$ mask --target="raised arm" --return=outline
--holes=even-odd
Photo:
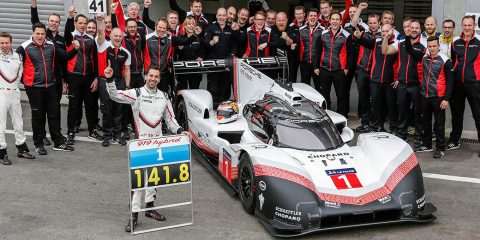
[[[117,13],[119,8],[121,9],[121,3],[118,1],[113,1],[115,2],[111,4],[111,10],[112,28],[117,27],[121,29],[123,31],[125,31],[125,27],[126,21],[124,16],[123,11],[119,14]]]
[[[97,44],[102,46],[105,41],[105,26],[104,21],[105,17],[102,13],[98,13],[96,18],[97,26]]]
[[[343,15],[341,24],[343,27],[348,20],[349,18],[349,8],[350,8],[352,4],[352,0],[345,0],[346,8]]]
[[[389,40],[393,35],[393,28],[382,40],[382,54],[390,55],[395,54],[399,51],[398,50],[393,44],[391,45],[389,44]]]
[[[408,36],[406,36],[405,42],[405,46],[407,53],[411,56],[418,62],[422,61],[423,58],[425,54],[422,52],[414,51],[412,46],[410,37]]]
[[[155,25],[156,25],[154,21],[150,19],[149,14],[149,9],[148,9],[151,4],[151,0],[145,0],[144,3],[144,7],[142,15],[142,20],[149,29],[155,30]]]
[[[35,0],[31,0],[31,23],[34,24],[38,22],[40,22],[38,14],[37,5],[37,1]]]
[[[351,26],[355,28],[356,27],[357,27],[360,21],[360,18],[362,11],[368,8],[368,4],[364,2],[363,2],[361,3],[360,3],[357,9],[356,13],[351,20]]]
[[[179,14],[179,23],[183,23],[187,15],[187,12],[181,8],[178,4],[176,0],[169,0],[169,4],[171,9],[175,11]]]
[[[75,29],[74,24],[74,17],[76,13],[75,6],[70,6],[69,10],[68,11],[68,17],[65,25],[64,34],[66,46],[71,46],[73,40],[73,36],[72,33],[74,30]]]

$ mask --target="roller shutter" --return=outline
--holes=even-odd
[[[32,34],[30,13],[31,1],[29,0],[0,0],[0,32],[8,32],[13,35],[13,40],[14,48],[18,47],[23,42],[27,40]],[[40,21],[46,25],[49,14],[54,12],[58,13],[62,18],[59,31],[62,36],[63,32],[65,20],[65,0],[42,0],[38,2],[38,10]]]

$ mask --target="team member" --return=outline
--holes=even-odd
[[[65,28],[65,35],[67,50],[74,54],[74,58],[68,60],[67,69],[68,77],[69,104],[67,121],[68,129],[67,143],[71,145],[75,143],[75,133],[74,129],[82,110],[82,102],[84,102],[89,134],[89,138],[100,140],[101,136],[97,132],[96,127],[98,119],[98,94],[97,90],[98,80],[96,77],[98,73],[96,65],[97,50],[95,44],[94,37],[86,32],[86,27],[88,20],[86,16],[80,14],[75,16],[75,7],[71,6],[69,10],[69,14]],[[74,40],[80,43],[80,49],[74,49]]]
[[[267,44],[271,51],[271,55],[277,55],[277,49],[279,49],[285,52],[289,50],[290,50],[290,46],[294,43],[294,40],[289,37],[288,28],[288,17],[286,13],[284,12],[279,12],[276,16],[276,23],[272,29],[271,32],[271,39]]]
[[[87,24],[87,26],[85,32],[89,35],[95,37],[97,33],[97,24],[95,19],[88,19]]]
[[[445,109],[449,107],[449,102],[452,92],[453,83],[452,62],[447,56],[440,53],[440,46],[438,36],[432,36],[427,39],[428,54],[426,55],[421,51],[416,51],[412,45],[412,41],[407,41],[411,34],[407,32],[406,35],[405,47],[407,52],[418,61],[422,61],[423,69],[422,73],[423,77],[420,88],[423,117],[423,121],[425,125],[423,139],[423,144],[416,152],[426,152],[433,151],[432,146],[432,113],[435,121],[436,145],[436,149],[433,155],[434,158],[441,158],[445,153]]]
[[[96,39],[96,43],[98,50],[98,67],[101,79],[99,88],[101,104],[101,110],[103,114],[102,120],[103,122],[104,136],[102,146],[106,147],[117,142],[122,145],[126,145],[126,140],[121,136],[122,126],[122,121],[123,105],[115,102],[109,98],[106,86],[104,71],[107,67],[107,63],[109,63],[113,69],[113,75],[116,79],[116,84],[119,89],[124,89],[130,87],[130,74],[131,56],[129,51],[122,47],[123,36],[123,32],[118,28],[113,29],[111,33],[111,41],[105,41],[104,24],[104,16],[100,14],[97,15],[98,35]]]
[[[236,52],[236,42],[234,38],[232,28],[226,24],[226,8],[218,8],[216,16],[217,21],[209,25],[204,36],[204,45],[207,46],[206,51],[206,59],[224,59]],[[208,80],[207,87],[208,91],[212,94],[214,101],[221,102],[230,98],[231,92],[231,83],[230,74],[223,72],[218,73],[211,73],[207,75]]]
[[[314,67],[314,57],[321,53],[318,52],[319,47],[315,44],[321,44],[321,36],[324,29],[322,27],[318,21],[318,10],[314,8],[307,11],[307,23],[299,29],[300,38],[299,36],[300,58],[301,63],[300,66],[301,78],[301,82],[306,84],[311,85],[311,80],[313,76],[315,82],[316,76],[313,71]]]
[[[140,5],[136,2],[132,2],[128,4],[127,9],[127,15],[124,15],[121,0],[113,0],[113,1],[112,5],[117,4],[115,8],[116,11],[113,13],[112,11],[112,18],[115,17],[118,25],[120,29],[124,29],[125,27],[125,23],[126,19],[131,18],[136,19],[137,21],[137,30],[140,35],[141,36],[145,36],[149,33],[147,27],[140,17],[139,12]]]
[[[161,91],[168,92],[173,95],[174,82],[171,76],[170,67],[169,67],[172,61],[174,47],[190,44],[195,38],[195,35],[187,38],[175,36],[167,35],[167,27],[168,23],[165,18],[160,18],[156,24],[156,31],[147,35],[146,40],[146,46],[144,52],[144,69],[148,69],[152,66],[158,66],[161,71],[163,81],[159,85]],[[195,32],[197,35],[201,33],[201,27],[196,27]]]
[[[179,61],[188,61],[195,60],[199,62],[203,61],[205,58],[205,48],[203,45],[203,43],[198,36],[195,36],[195,27],[197,27],[195,19],[192,17],[187,17],[183,23],[185,35],[183,36],[186,38],[193,36],[194,40],[190,44],[183,46],[179,46],[178,57],[177,55]],[[177,86],[177,90],[186,89],[198,89],[202,78],[202,74],[186,74],[177,76],[179,82]]]
[[[354,34],[359,44],[369,49],[372,49],[372,67],[370,75],[370,84],[371,110],[370,121],[369,125],[370,131],[384,131],[384,118],[383,113],[385,104],[386,104],[390,124],[389,128],[392,133],[395,133],[397,128],[397,116],[395,95],[393,87],[391,85],[396,78],[394,69],[396,69],[395,64],[397,59],[397,55],[386,55],[382,54],[382,39],[366,39],[358,27],[354,33]],[[386,24],[382,26],[382,38],[387,38],[389,45],[396,44],[394,37],[388,38],[389,37],[388,33],[392,30],[392,25]]]
[[[276,18],[277,12],[274,10],[271,9],[266,12],[266,22],[265,26],[271,28],[273,28],[275,26],[276,22]]]
[[[23,81],[32,111],[32,118],[33,140],[36,147],[35,151],[40,155],[48,154],[44,147],[43,137],[46,136],[45,127],[45,115],[47,115],[48,123],[50,134],[54,143],[53,150],[58,151],[74,151],[73,147],[67,145],[60,131],[59,113],[55,86],[54,71],[54,66],[63,60],[65,53],[61,48],[56,48],[52,42],[46,40],[46,26],[40,23],[35,23],[32,28],[33,32],[32,37],[17,48],[17,52],[22,57],[24,66]],[[80,48],[78,41],[74,48]]]
[[[202,12],[203,7],[202,2],[201,0],[190,0],[190,12],[187,12],[180,7],[177,2],[177,0],[169,0],[170,8],[175,11],[179,14],[179,22],[183,23],[185,19],[187,16],[191,16],[196,20],[197,24],[201,29],[203,34],[205,32],[208,25],[208,21],[207,20]]]
[[[421,35],[421,39],[422,38],[425,40],[432,36],[439,37],[441,33],[439,32],[437,32],[437,21],[435,17],[431,16],[427,17],[424,24],[425,30]]]
[[[313,57],[314,71],[318,78],[314,79],[315,87],[324,97],[326,101],[328,110],[330,109],[331,103],[330,97],[331,85],[334,84],[335,91],[337,98],[337,112],[348,118],[348,98],[346,95],[347,79],[348,71],[352,59],[349,55],[351,44],[351,38],[349,33],[342,28],[341,23],[341,14],[337,12],[333,12],[330,16],[330,27],[322,32],[320,39],[321,43],[317,45],[318,47],[316,52],[320,54],[314,54]]]
[[[168,28],[168,32],[173,36],[183,35],[184,34],[183,30],[183,26],[179,23],[179,14],[177,11],[173,10],[169,10],[166,15],[167,16]],[[151,29],[155,29],[156,22],[150,19],[149,12],[149,7],[151,6],[152,2],[151,0],[144,0],[144,8],[142,16],[144,23]]]
[[[321,0],[320,3],[320,14],[318,20],[322,25],[324,28],[328,28],[330,23],[330,13],[331,15],[333,9],[331,3],[327,0]],[[352,4],[352,0],[345,0],[346,9],[342,17],[341,23],[342,27],[347,21],[349,17],[349,9]]]
[[[446,148],[448,150],[459,148],[459,140],[461,136],[463,128],[463,119],[465,107],[465,99],[467,99],[471,108],[477,131],[478,139],[480,139],[480,67],[479,69],[480,60],[479,56],[480,52],[480,36],[475,33],[475,18],[471,16],[465,16],[462,20],[462,31],[461,35],[453,40],[451,51],[451,58],[454,65],[454,70],[455,80],[453,93],[451,102],[452,122],[452,130],[449,141]]]
[[[240,37],[241,36],[247,32],[249,27],[250,27],[249,20],[249,10],[246,8],[242,8],[238,11],[237,18],[237,24]],[[238,38],[235,45],[236,45],[237,50],[235,54],[236,56],[241,58],[245,53],[247,46],[248,42],[242,42],[240,38]]]
[[[456,36],[454,33],[455,31],[455,22],[452,20],[448,19],[443,22],[443,32],[439,37],[440,45],[440,49],[441,53],[442,53],[450,58],[451,58],[451,48],[453,40]]]
[[[382,26],[388,24],[392,26],[394,26],[395,15],[394,14],[392,11],[384,11],[382,14],[381,20],[381,24]],[[400,40],[404,38],[404,35],[400,34],[401,33],[394,29],[394,33],[395,37],[396,40]]]
[[[158,137],[162,136],[162,119],[164,119],[167,126],[172,132],[179,134],[184,131],[176,122],[171,103],[166,93],[158,90],[157,86],[160,81],[160,69],[153,67],[148,69],[145,79],[146,83],[144,87],[121,91],[117,90],[117,87],[114,81],[117,81],[114,75],[114,70],[109,63],[105,69],[104,73],[107,81],[107,89],[110,96],[115,102],[131,105],[137,127],[137,135],[139,139]],[[142,193],[134,191],[132,195],[132,211],[137,211],[141,209],[141,201]],[[155,190],[146,190],[145,197],[146,208],[150,208],[154,207],[155,195]],[[138,223],[138,212],[133,212],[133,219],[130,219],[124,229],[128,232],[132,231]],[[145,216],[160,221],[164,221],[167,219],[155,210],[145,211]],[[152,102],[150,99],[156,99]]]
[[[294,19],[289,26],[287,32],[289,33],[289,37],[295,42],[291,46],[288,54],[289,64],[289,82],[296,82],[297,80],[298,69],[300,65],[300,53],[299,49],[300,35],[299,29],[305,24],[305,7],[301,6],[296,6],[294,9]]]
[[[270,42],[270,35],[271,29],[265,25],[266,19],[266,14],[260,11],[255,14],[255,23],[248,30],[245,34],[241,36],[242,40],[247,42],[247,48],[245,53],[243,57],[245,58],[250,57],[263,57],[270,56],[270,51],[268,46],[268,42]]]
[[[52,42],[56,47],[61,49],[66,50],[65,42],[65,38],[60,34],[58,30],[61,20],[60,14],[53,13],[48,16],[47,21],[47,29],[46,36],[47,40]],[[65,62],[60,63],[55,66],[55,84],[57,92],[57,101],[60,109],[60,102],[62,97],[62,93],[66,92],[67,85],[63,82],[66,80],[66,66]],[[31,23],[34,24],[40,21],[38,15],[37,4],[37,0],[31,0]],[[50,145],[51,143],[45,135],[43,138],[44,145]]]
[[[369,131],[369,123],[371,110],[370,97],[370,73],[372,66],[372,62],[371,49],[366,48],[362,45],[358,45],[357,71],[356,78],[359,97],[358,106],[358,113],[361,120],[361,125],[354,130],[361,133]],[[367,18],[368,27],[363,34],[363,38],[372,39],[381,38],[381,33],[379,30],[380,17],[376,14],[370,14]],[[351,20],[351,27],[355,28],[359,25],[361,12],[368,7],[368,3],[360,3],[360,4]],[[358,28],[361,29],[362,25]],[[356,41],[353,42],[357,45]]]
[[[393,87],[397,89],[398,115],[398,130],[397,135],[404,140],[407,140],[408,123],[410,108],[413,104],[415,128],[414,140],[415,150],[419,150],[422,139],[423,124],[420,94],[420,84],[422,81],[422,62],[408,54],[405,47],[406,41],[410,41],[413,51],[417,52],[420,54],[424,55],[426,51],[426,42],[420,37],[421,25],[417,20],[407,19],[403,23],[409,25],[405,32],[407,38],[394,45],[388,45],[388,38],[385,38],[382,43],[382,53],[387,55],[398,54],[399,61],[398,78]],[[393,31],[389,34],[393,36]]]
[[[266,0],[249,0],[248,3],[248,8],[251,13],[255,13],[259,11],[263,11],[264,12],[270,10],[270,9]]]
[[[236,15],[237,15],[237,11],[235,7],[231,6],[227,8],[227,24],[231,26],[235,21]]]
[[[5,132],[7,120],[7,113],[9,113],[12,120],[12,124],[14,128],[15,138],[15,144],[18,150],[17,156],[21,158],[34,159],[36,158],[30,154],[26,142],[26,138],[23,131],[23,124],[22,111],[20,99],[20,92],[18,85],[22,77],[23,71],[23,64],[20,55],[11,49],[12,43],[12,38],[10,34],[3,31],[0,35],[0,46],[1,50],[0,57],[0,163],[10,166],[11,162],[7,154],[7,144],[5,140]]]

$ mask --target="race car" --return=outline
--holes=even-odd
[[[297,236],[319,231],[400,222],[427,222],[437,219],[433,214],[437,209],[431,203],[427,203],[420,166],[412,149],[406,142],[389,133],[367,133],[358,136],[356,146],[346,145],[355,136],[348,126],[345,117],[326,109],[324,98],[309,85],[299,83],[287,84],[285,71],[279,74],[277,70],[285,69],[285,57],[268,57],[270,58],[213,60],[201,62],[174,62],[175,74],[223,71],[229,71],[233,77],[233,101],[220,105],[218,110],[214,108],[211,94],[205,90],[181,90],[175,102],[176,114],[179,123],[192,134],[194,144],[203,155],[208,163],[237,194],[246,212],[255,214],[272,235],[282,237]],[[233,113],[229,121],[223,121],[228,108]],[[268,76],[261,71],[269,72]]]

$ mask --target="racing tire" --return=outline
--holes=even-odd
[[[255,176],[253,166],[248,155],[249,154],[243,154],[240,159],[240,162],[238,170],[238,194],[243,207],[246,212],[253,215],[255,209],[257,198],[256,191],[256,187]]]
[[[183,131],[189,131],[188,120],[187,110],[186,105],[184,99],[180,100],[177,106],[177,110],[175,114],[176,115],[178,124],[185,130]]]

